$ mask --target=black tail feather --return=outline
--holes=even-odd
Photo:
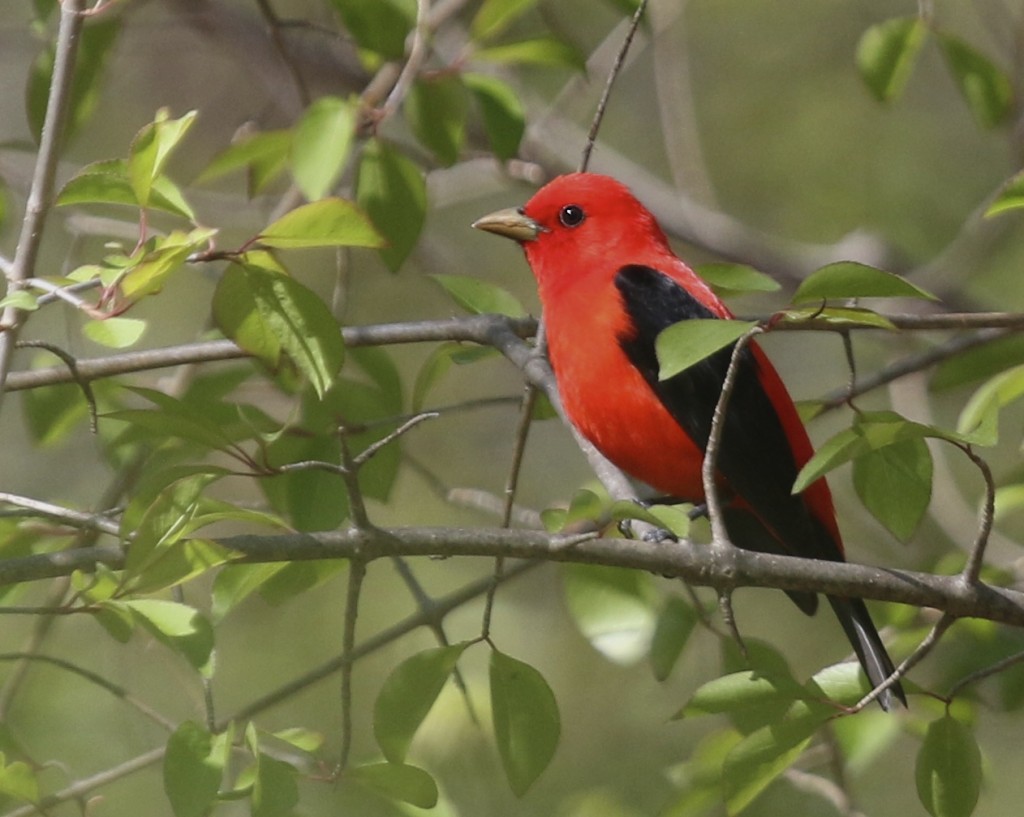
[[[842,598],[829,596],[828,599],[856,653],[861,664],[871,684],[876,688],[894,672],[894,666],[865,605],[861,599]],[[895,701],[907,707],[906,695],[898,682],[887,689],[877,699],[885,711],[892,710]]]

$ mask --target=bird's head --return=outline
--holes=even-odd
[[[577,280],[582,276],[596,275],[611,278],[624,263],[651,263],[651,253],[669,253],[667,240],[654,218],[623,184],[607,176],[588,173],[576,173],[558,177],[543,187],[522,207],[498,211],[478,219],[473,227],[517,240],[523,246],[529,263],[542,288]]]

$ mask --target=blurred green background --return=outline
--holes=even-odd
[[[986,130],[972,118],[934,43],[927,44],[902,97],[886,107],[873,100],[856,73],[854,54],[866,27],[895,15],[915,15],[918,3],[886,0],[652,0],[649,19],[617,84],[590,169],[621,176],[667,220],[674,193],[736,220],[794,259],[814,244],[868,247],[892,268],[965,310],[1020,310],[1024,303],[1019,274],[1024,234],[1015,215],[986,223],[978,210],[1020,163],[1019,123]],[[555,761],[523,800],[508,792],[486,727],[473,724],[455,687],[449,686],[414,745],[412,760],[439,774],[449,801],[436,814],[592,817],[658,814],[674,798],[666,771],[686,759],[714,723],[669,720],[696,686],[719,672],[719,642],[698,631],[669,681],[657,684],[647,664],[615,665],[593,650],[566,615],[559,566],[544,566],[502,588],[493,626],[496,644],[542,671],[559,699],[563,733]],[[414,256],[394,275],[369,251],[348,257],[341,317],[349,325],[440,318],[458,311],[429,274],[467,274],[503,286],[536,313],[532,279],[518,249],[468,228],[475,216],[528,199],[534,179],[575,167],[611,55],[622,37],[621,8],[594,0],[548,0],[516,24],[514,34],[553,31],[591,58],[586,74],[530,66],[510,75],[529,111],[519,180],[475,147],[455,167],[430,169],[428,221]],[[186,183],[249,121],[264,129],[288,126],[301,110],[251,1],[150,0],[122,4],[108,13],[123,21],[93,115],[66,148],[61,176],[91,161],[123,155],[134,134],[164,105],[177,115],[196,108],[200,119],[172,173]],[[370,509],[379,524],[493,525],[493,516],[447,503],[435,486],[502,492],[522,385],[517,371],[497,357],[451,371],[430,396],[432,406],[503,395],[505,403],[443,414],[404,439],[404,453],[430,471],[403,470],[387,505]],[[67,764],[42,775],[54,785],[101,771],[161,743],[164,733],[116,700],[49,667],[34,667],[3,723],[34,758]],[[283,606],[252,598],[218,630],[214,700],[225,714],[339,653],[345,579],[337,578]],[[851,560],[926,570],[971,544],[981,487],[975,474],[949,450],[936,449],[937,479],[931,513],[911,544],[902,547],[862,510],[844,471],[831,479]],[[43,649],[111,677],[172,719],[201,718],[202,689],[182,662],[155,643],[115,644],[92,620],[58,620]],[[0,170],[7,203],[0,248],[12,254],[34,155],[24,111],[27,75],[39,48],[28,0],[0,0]],[[86,429],[53,447],[36,447],[12,399],[0,419],[2,489],[87,508],[109,476]],[[845,656],[847,645],[829,616],[806,619],[779,593],[750,590],[734,600],[743,635],[770,641],[786,654],[799,678]],[[519,492],[519,503],[535,510],[562,503],[592,477],[566,429],[551,419],[533,427]],[[764,343],[796,399],[813,399],[847,382],[840,340],[791,332]],[[934,20],[1013,71],[1023,10],[1017,2],[935,2]],[[138,313],[151,319],[146,346],[188,341],[204,331],[215,281],[210,271],[188,269]],[[1017,815],[1024,792],[1018,719],[981,712],[978,732],[990,779],[977,814]],[[915,741],[904,734],[849,782],[861,812],[879,815],[921,813],[912,782]],[[201,216],[222,227],[222,246],[238,244],[268,217],[280,191],[248,200],[240,178],[188,190]],[[419,631],[357,664],[354,758],[375,757],[370,708],[383,678],[401,659],[434,641]],[[62,210],[49,223],[40,273],[51,274],[100,254],[108,226]],[[327,756],[336,750],[339,712],[336,676],[259,717],[264,729],[306,724],[327,734]],[[916,377],[861,402],[864,407],[889,405],[924,422],[953,423],[967,390],[930,394],[926,378]],[[415,609],[389,564],[372,566],[358,623],[361,638],[378,632]],[[90,814],[168,814],[156,766],[103,789]],[[394,815],[395,807],[343,787],[309,781],[302,786],[302,814]],[[350,92],[329,39],[305,30],[297,47],[316,92]],[[941,337],[862,334],[853,342],[862,373]],[[826,801],[779,782],[747,814],[836,814]],[[490,564],[451,560],[415,565],[428,591],[438,594],[490,571]],[[912,678],[942,691],[963,665],[955,631]],[[30,329],[82,356],[102,354],[80,337],[75,314],[54,311]],[[294,268],[302,281],[330,299],[337,281],[333,254],[309,252]],[[486,668],[483,649],[469,651],[461,662],[478,716],[486,724]],[[735,312],[762,314],[782,304],[804,270],[794,267],[781,293],[732,301]],[[1021,520],[1002,519],[990,555],[996,564],[1016,560]],[[275,2],[279,16],[333,25],[327,3]],[[1019,412],[992,463],[1002,477],[1018,468]],[[463,606],[446,623],[452,641],[477,636],[481,606]],[[21,650],[34,625],[30,618],[5,616],[0,652]],[[437,36],[437,50],[455,60],[474,2]],[[716,257],[701,241],[707,224],[688,224],[678,251],[696,264]],[[410,385],[431,349],[418,345],[391,350]],[[850,420],[837,411],[810,425],[818,442]],[[255,378],[245,386],[250,401],[279,399]],[[224,489],[236,500],[254,499],[241,481]],[[892,723],[873,711],[861,717],[882,732]],[[387,135],[406,144],[411,137],[397,120]],[[46,590],[32,588],[16,603],[39,603]],[[977,626],[984,639],[1001,644],[996,628]],[[162,373],[138,379],[159,385]],[[1000,694],[992,681],[981,694]]]

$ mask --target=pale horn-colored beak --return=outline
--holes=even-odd
[[[508,208],[491,213],[478,219],[472,224],[473,228],[492,233],[512,239],[518,242],[535,241],[540,233],[545,231],[543,227],[535,221],[527,216],[518,208]]]

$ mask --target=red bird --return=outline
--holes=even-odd
[[[520,242],[538,284],[550,356],[565,411],[578,430],[618,467],[669,496],[693,502],[703,502],[702,461],[732,350],[727,348],[667,380],[660,380],[654,340],[666,327],[685,319],[730,318],[732,314],[702,279],[674,254],[655,219],[622,183],[598,174],[579,173],[559,177],[540,189],[524,207],[496,212],[477,220],[473,226]],[[798,495],[790,493],[797,474],[814,452],[793,403],[773,366],[754,342],[742,354],[723,426],[716,477],[722,497],[724,519],[731,541],[745,549],[843,562],[844,554],[830,491],[823,478]],[[827,597],[872,684],[879,685],[894,668],[862,599]],[[819,599],[813,593],[791,592],[790,596],[805,613],[814,614]],[[907,704],[902,689],[896,684],[878,698],[884,709],[890,708],[894,697]]]

